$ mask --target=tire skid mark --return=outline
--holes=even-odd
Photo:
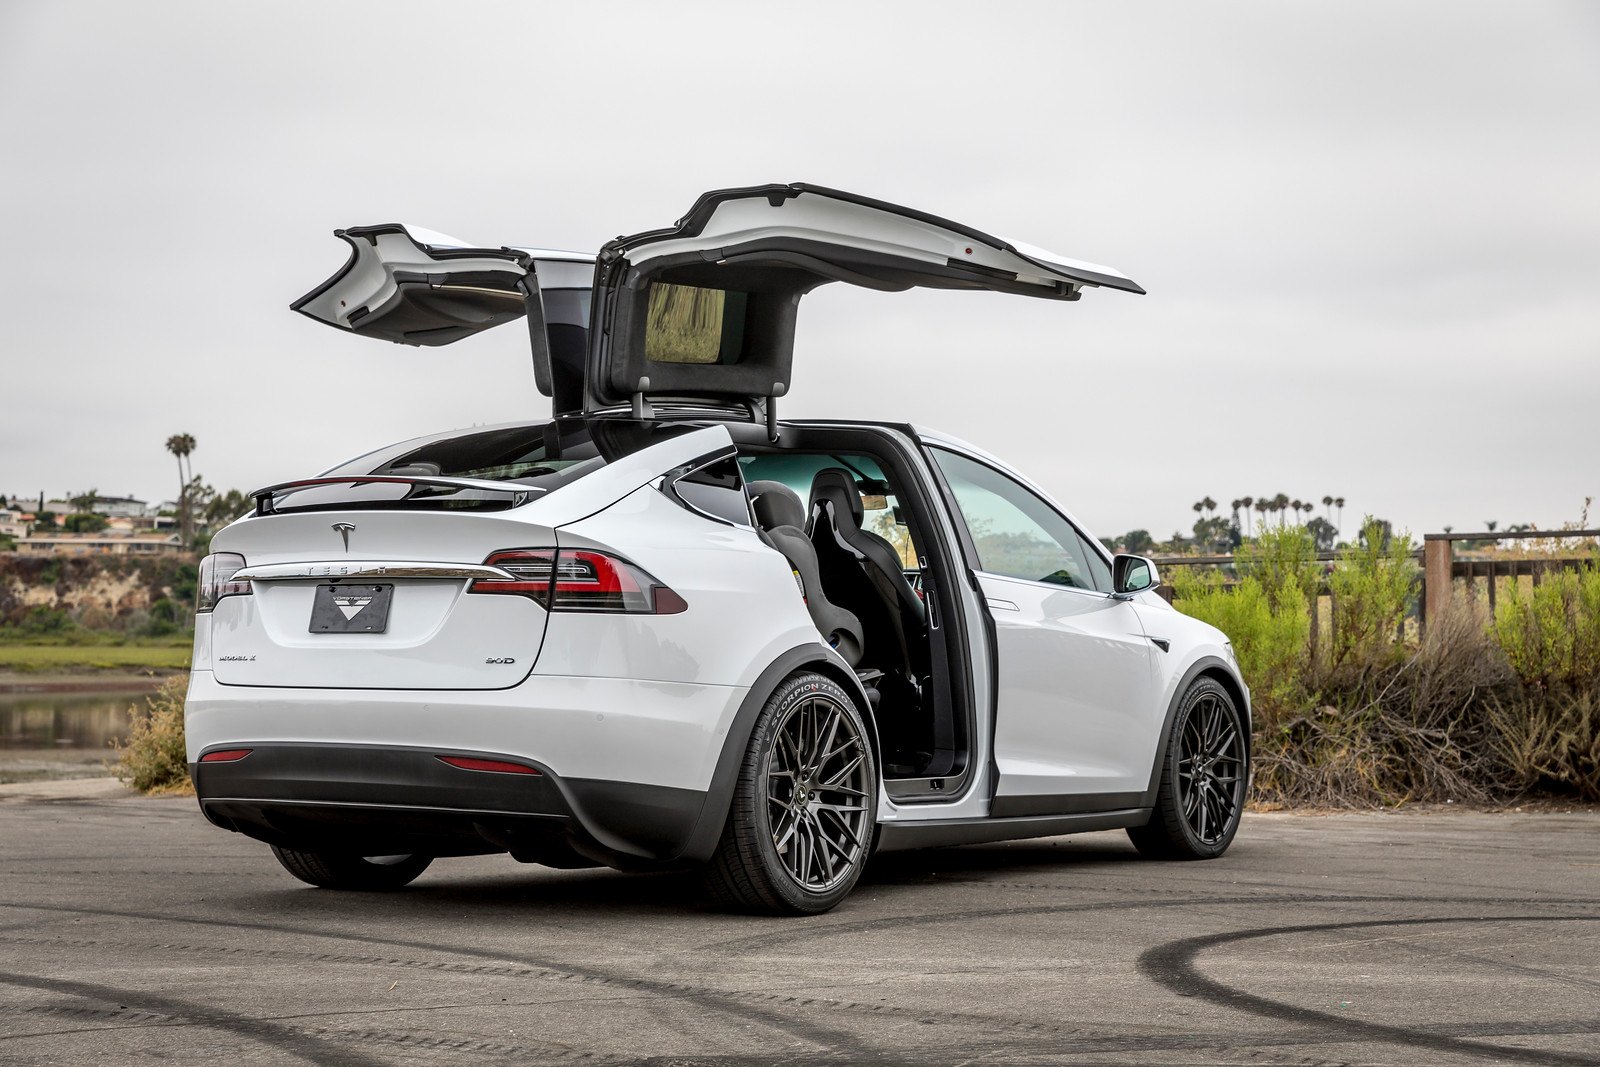
[[[998,1042],[940,1043],[941,1053],[951,1058],[990,1058],[1011,1053],[1032,1058],[1043,1055],[1193,1051],[1234,1053],[1233,1064],[1240,1053],[1255,1061],[1330,1067],[1339,1061],[1272,1052],[1275,1047],[1329,1043],[1326,1032],[1305,1030],[1294,1033],[1235,1035],[1208,1033],[1156,1035],[1095,1035],[1065,1027],[1047,1025],[1027,1028],[1061,1031],[1076,1038],[1071,1042],[1044,1045],[1011,1041]],[[616,1062],[615,1057],[560,1045],[535,1047],[475,1039],[436,1037],[405,1031],[320,1026],[302,1028],[306,1032],[325,1038],[382,1043],[420,1050],[437,1050],[505,1057],[585,1060],[599,1063]],[[102,1019],[114,1025],[7,1035],[2,1040],[107,1032],[140,1028],[184,1028],[202,1024],[177,1016],[130,1009],[107,1009],[53,1005],[0,1005],[7,1011],[72,1019]],[[1474,1023],[1429,1027],[1426,1032],[1458,1036],[1558,1036],[1600,1033],[1600,1018],[1562,1022],[1534,1023]],[[794,1063],[792,1054],[766,1058],[735,1057],[734,1063]],[[673,1063],[728,1062],[727,1057],[663,1057]],[[294,1020],[296,1016],[277,1016],[272,1021]],[[912,1061],[922,1067],[927,1061],[924,1056]],[[889,1059],[856,1062],[909,1062]],[[638,1062],[632,1057],[623,1057],[623,1062]]]
[[[1222,1044],[1216,1034],[1112,1035],[1054,1023],[1009,1019],[1001,1016],[866,1003],[830,998],[747,990],[734,991],[610,975],[586,975],[566,965],[465,964],[369,954],[300,952],[167,943],[156,948],[175,951],[201,950],[226,955],[251,955],[332,963],[401,966],[423,970],[568,981],[591,981],[610,986],[621,985],[690,1000],[714,1010],[731,1011],[730,1001],[755,1002],[782,1010],[809,1007],[889,1018],[984,1027],[1004,1033],[1038,1035],[1056,1052],[1194,1050],[1256,1046],[1263,1047],[1326,1042],[1325,1032],[1229,1038]],[[248,929],[263,929],[296,935],[399,946],[449,954],[463,954],[504,960],[521,958],[517,954],[277,925],[54,905],[5,904],[9,907]],[[1332,903],[1486,904],[1496,902],[1479,897],[1467,898],[1321,895],[1268,898],[1281,903],[1314,901]],[[980,912],[982,916],[1021,912],[1081,911],[1107,907],[1194,905],[1218,902],[1192,898],[1182,901],[1110,902],[1103,904],[1067,905]],[[0,943],[33,941],[66,946],[88,947],[120,943],[78,938],[24,938],[0,937]],[[861,1035],[832,1031],[828,1043],[838,1050],[851,1049],[855,1059],[873,1056],[860,1050]],[[982,1044],[996,1051],[1007,1049],[1036,1055],[1047,1050],[1026,1038],[1020,1043],[1002,1039]],[[1600,902],[1580,899],[1515,900],[1515,904],[1594,907]],[[1518,1024],[1485,1024],[1484,1034],[1517,1032]],[[925,917],[930,921],[959,921],[961,913]],[[1555,1033],[1590,1032],[1568,1028],[1549,1031]],[[799,1021],[785,1019],[791,1033]],[[956,1053],[955,1046],[942,1045],[946,1052]],[[834,924],[829,933],[846,924]]]
[[[1209,897],[1188,896],[1169,899],[1119,900],[997,907],[921,913],[842,922],[809,922],[803,919],[790,920],[783,931],[710,943],[703,950],[719,954],[742,952],[851,933],[1036,915],[1183,907],[1227,906],[1268,902],[1275,904],[1404,904],[1470,906],[1488,905],[1600,907],[1600,899],[1566,898],[1539,899],[1475,897],[1426,897],[1385,895],[1307,894],[1251,894]]]
[[[383,1061],[369,1057],[355,1049],[338,1047],[308,1032],[176,998],[153,993],[73,980],[0,972],[0,983],[68,995],[91,1001],[136,1005],[166,1015],[179,1016],[197,1025],[220,1030],[274,1047],[320,1067],[382,1067]]]
[[[746,1019],[827,1049],[859,1047],[861,1036],[799,1019],[790,1019],[714,988],[648,978],[576,964],[552,962],[516,952],[480,949],[465,945],[445,945],[254,921],[250,922],[64,905],[24,904],[6,901],[3,907],[251,930],[400,947],[415,950],[501,961],[515,961],[538,971],[546,971],[557,980],[589,982],[644,991]]]
[[[1139,969],[1153,981],[1180,994],[1196,997],[1250,1014],[1319,1028],[1330,1035],[1329,1043],[1380,1042],[1469,1056],[1536,1064],[1600,1065],[1600,1057],[1495,1044],[1420,1028],[1411,1028],[1350,1018],[1274,1000],[1232,988],[1206,976],[1198,970],[1197,957],[1208,948],[1276,936],[1314,934],[1335,931],[1390,927],[1499,922],[1600,922],[1600,915],[1584,916],[1542,915],[1490,915],[1376,920],[1269,927],[1179,939],[1147,950],[1139,958]]]
[[[468,1038],[437,1037],[413,1032],[359,1027],[342,1028],[325,1026],[294,1027],[296,1033],[343,1041],[356,1040],[367,1043],[381,1043],[419,1050],[435,1050],[520,1058],[536,1056],[542,1059],[596,1059],[596,1054],[562,1045],[534,1047]],[[127,1009],[103,1009],[42,1005],[19,1009],[26,1013],[102,1020],[125,1025],[91,1027],[0,1036],[0,1041],[80,1034],[96,1034],[131,1029],[162,1028],[185,1028],[210,1025],[206,1020]]]
[[[811,1008],[924,1023],[982,1027],[1001,1034],[1037,1035],[1054,1041],[1047,1046],[1054,1051],[1086,1050],[1112,1052],[1218,1048],[1218,1036],[1207,1033],[1164,1035],[1117,1035],[1077,1026],[989,1014],[863,1002],[830,997],[752,990],[711,990],[718,995],[745,1002],[756,1002],[782,1009]],[[175,953],[201,952],[221,956],[240,956],[323,963],[403,967],[460,974],[574,981],[571,973],[519,966],[422,961],[389,956],[301,952],[289,950],[254,950],[247,947],[173,943],[139,944],[123,940],[55,937],[0,937],[0,943],[24,943],[66,948],[132,948]],[[1297,1043],[1280,1035],[1262,1035],[1238,1041],[1243,1045],[1267,1046]],[[997,1048],[1040,1052],[1038,1042],[1000,1039],[991,1043]],[[90,1015],[96,1009],[74,1009],[75,1014]],[[107,1017],[120,1014],[106,1010]]]
[[[716,990],[720,995],[786,1009],[815,1008],[861,1015],[986,1029],[1006,1036],[959,1046],[940,1044],[946,1052],[979,1055],[1013,1052],[1021,1055],[1256,1049],[1329,1043],[1322,1029],[1226,1036],[1211,1032],[1110,1035],[1105,1030],[983,1013],[920,1008],[754,990]],[[518,966],[421,961],[391,956],[276,950],[168,942],[152,945],[121,940],[54,937],[0,937],[0,942],[97,949],[117,948],[277,959],[287,961],[403,967],[450,973],[572,981],[571,974]],[[1544,1023],[1492,1022],[1424,1027],[1424,1031],[1459,1037],[1510,1035],[1548,1036],[1600,1032],[1600,1019]],[[188,1024],[171,1016],[102,1009],[38,1006],[14,1010],[125,1020],[132,1025]],[[485,1043],[460,1050],[494,1054],[537,1051]],[[1323,1063],[1327,1061],[1265,1056],[1263,1052],[1253,1058],[1290,1063]],[[291,1022],[306,1015],[272,1016],[270,1021]],[[437,1010],[465,1005],[438,1005],[405,1010]],[[369,1014],[360,1008],[334,1014]]]
[[[261,949],[238,946],[175,943],[143,944],[124,940],[54,937],[0,937],[0,944],[27,944],[60,948],[108,949],[112,948],[186,954],[201,953],[216,956],[330,964],[384,966],[477,976],[526,978],[561,981],[585,981],[569,972],[513,965],[478,964],[417,960],[391,956]],[[782,1008],[816,1008],[883,1017],[902,1017],[919,1022],[976,1025],[1004,1031],[1051,1034],[1095,1039],[1105,1033],[1074,1026],[989,1014],[863,1002],[830,997],[757,990],[725,990],[696,986],[729,999],[773,1005]]]

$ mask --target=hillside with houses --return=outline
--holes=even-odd
[[[26,556],[112,555],[117,556],[178,556],[187,553],[179,532],[178,505],[174,502],[154,504],[132,497],[102,496],[94,492],[67,499],[47,499],[43,495],[28,505],[8,495],[0,512],[0,551],[9,551]]]

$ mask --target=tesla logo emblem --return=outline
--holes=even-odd
[[[344,549],[348,552],[350,533],[356,529],[354,524],[346,522],[340,522],[332,524],[331,528],[340,534],[343,542]]]

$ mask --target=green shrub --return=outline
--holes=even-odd
[[[141,635],[153,637],[166,636],[180,632],[182,628],[183,616],[182,610],[169,598],[163,597],[154,601],[148,609],[147,616],[134,630]]]
[[[67,532],[91,534],[105,530],[109,525],[106,518],[98,514],[85,512],[72,514],[64,519],[62,526]]]
[[[1258,725],[1273,724],[1304,700],[1309,654],[1310,608],[1294,582],[1280,586],[1276,608],[1258,577],[1245,577],[1232,589],[1223,588],[1219,575],[1201,579],[1186,574],[1179,569],[1174,606],[1184,613],[1219,628],[1232,642],[1243,674],[1252,689]]]
[[[165,793],[184,792],[191,788],[186,759],[184,727],[184,703],[187,679],[180,676],[169,679],[141,705],[133,705],[131,726],[127,740],[115,746],[117,761],[115,769],[118,778],[144,793]]]
[[[1512,592],[1500,598],[1494,621],[1494,636],[1512,668],[1525,685],[1539,687],[1592,685],[1600,676],[1600,565],[1590,564],[1580,570],[1548,575],[1524,597],[1513,582]]]
[[[1334,604],[1331,662],[1335,667],[1353,662],[1359,665],[1391,662],[1406,655],[1398,630],[1410,604],[1418,568],[1412,556],[1414,546],[1410,534],[1388,535],[1381,523],[1369,516],[1364,522],[1359,542],[1341,551],[1339,563],[1327,577]]]
[[[1295,602],[1310,602],[1321,582],[1315,539],[1304,526],[1265,527],[1254,542],[1241,545],[1235,557],[1235,565],[1240,578],[1254,578],[1275,610],[1282,605],[1293,611]]]
[[[38,637],[64,634],[76,629],[76,625],[66,610],[42,605],[34,605],[28,609],[16,627],[23,636]]]

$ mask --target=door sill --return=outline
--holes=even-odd
[[[959,798],[965,791],[969,776],[968,771],[964,769],[952,776],[885,779],[883,783],[885,794],[897,804],[916,803],[950,802]]]

